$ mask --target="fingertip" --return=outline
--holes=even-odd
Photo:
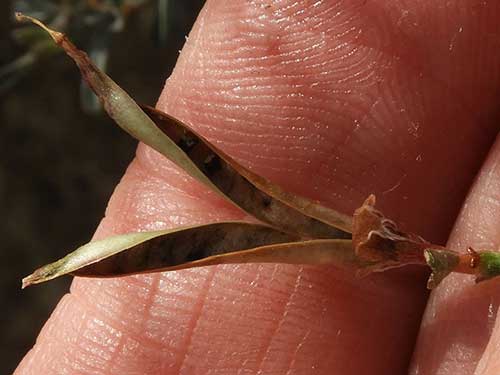
[[[493,366],[497,363],[491,355],[499,343],[498,324],[498,309],[500,305],[500,297],[498,293],[499,279],[494,279],[475,286],[473,276],[457,274],[448,277],[432,294],[424,315],[413,361],[412,374],[422,373],[429,374],[462,374],[474,373],[479,363],[482,368]],[[496,141],[489,153],[464,204],[450,239],[448,246],[463,252],[471,245],[476,249],[493,250],[500,250],[500,136]]]

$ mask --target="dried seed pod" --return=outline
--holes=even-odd
[[[359,261],[352,250],[351,240],[322,240],[300,241],[298,237],[277,230],[269,226],[239,222],[226,222],[162,231],[125,234],[91,242],[79,248],[58,261],[42,267],[23,280],[23,287],[47,281],[68,274],[90,277],[113,277],[139,273],[164,271],[226,263],[257,263],[322,264],[331,264],[356,270],[367,265],[365,261]]]
[[[180,121],[166,114],[147,106],[140,107],[127,93],[92,63],[86,54],[75,47],[64,34],[51,30],[38,20],[16,13],[18,20],[28,20],[42,27],[77,64],[85,80],[101,101],[105,110],[117,124],[134,137],[152,147],[171,160],[192,177],[218,193],[230,202],[250,213],[267,224],[254,224],[238,222],[220,223],[155,232],[131,233],[88,243],[60,260],[39,269],[23,280],[23,287],[67,274],[100,277],[120,276],[135,273],[152,272],[226,263],[271,262],[302,264],[332,264],[353,270],[359,275],[412,264],[428,265],[433,271],[428,283],[429,288],[435,287],[452,272],[475,274],[477,282],[500,276],[500,253],[469,250],[468,254],[461,254],[430,243],[415,234],[400,232],[396,225],[375,208],[375,196],[370,196],[354,214],[353,218],[322,206],[316,202],[292,194],[242,166]]]
[[[285,191],[275,184],[244,167],[181,122],[169,115],[148,106],[141,106],[144,110],[162,131],[180,147],[194,163],[215,186],[240,207],[257,218],[279,229],[292,233],[296,233],[308,238],[350,238],[351,224],[351,217],[339,213],[310,200]]]
[[[81,72],[83,77],[101,101],[105,110],[117,124],[135,138],[150,146],[171,160],[191,176],[218,193],[231,202],[262,220],[280,229],[310,238],[349,238],[351,222],[349,217],[310,200],[287,192],[266,179],[251,172],[214,147],[178,120],[153,109],[147,109],[149,117],[133,99],[110,78],[96,67],[84,52],[77,49],[64,34],[52,30],[36,19],[18,14],[17,19],[34,22],[48,32],[57,44],[74,60]],[[202,152],[189,152],[194,149]]]

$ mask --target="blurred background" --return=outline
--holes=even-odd
[[[9,374],[33,344],[40,329],[62,295],[68,291],[71,277],[21,290],[21,279],[37,267],[62,256],[79,245],[88,241],[103,215],[109,197],[135,152],[136,142],[116,127],[101,110],[94,98],[81,84],[79,74],[73,63],[50,42],[44,34],[32,26],[15,24],[13,11],[21,11],[41,19],[58,30],[63,31],[82,49],[86,50],[91,56],[113,79],[139,102],[154,105],[204,1],[199,0],[0,0],[0,208],[3,218],[0,230],[2,241],[0,248],[0,302],[3,309],[0,320],[0,374]]]

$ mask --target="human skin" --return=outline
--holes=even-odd
[[[238,161],[292,191],[346,213],[352,213],[371,192],[377,195],[379,208],[405,230],[415,232],[436,243],[445,243],[465,198],[499,130],[500,26],[498,1],[343,1],[208,1],[198,19],[156,106],[190,125]],[[16,374],[208,374],[407,374],[427,296],[424,269],[407,268],[359,279],[334,267],[275,265],[227,265],[173,272],[109,279],[75,279],[70,293],[64,296],[40,334],[35,345],[17,368]],[[114,194],[95,238],[135,231],[247,218],[146,146],[140,145],[136,156]],[[473,374],[478,364],[478,374],[492,374],[499,361],[492,356],[500,341],[500,324],[493,325],[497,315],[481,308],[479,313],[454,321],[456,310],[473,311],[478,299],[493,298],[495,281],[469,290],[470,279],[455,277],[433,295],[426,315],[411,370],[415,374]],[[494,146],[461,215],[449,245],[460,250],[469,245],[499,246],[500,145]],[[464,328],[463,319],[473,320],[478,328],[486,318],[492,327],[492,338],[485,351],[489,331]],[[474,355],[460,356],[467,347]],[[465,294],[478,298],[456,297]]]

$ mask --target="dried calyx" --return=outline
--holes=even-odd
[[[228,201],[259,219],[263,224],[240,222],[217,223],[152,232],[130,233],[88,243],[58,261],[42,267],[23,280],[23,287],[53,279],[68,274],[90,277],[113,277],[139,273],[165,271],[216,264],[262,262],[301,264],[331,264],[351,270],[360,276],[410,264],[427,265],[433,270],[427,286],[434,288],[451,272],[474,274],[478,282],[500,275],[500,255],[486,251],[461,254],[430,243],[416,235],[400,232],[396,225],[375,208],[375,197],[371,195],[351,217],[289,192],[242,166],[177,119],[150,107],[140,106],[110,78],[96,67],[84,52],[77,49],[64,34],[52,30],[37,20],[17,13],[17,20],[32,22],[42,27],[67,54],[75,61],[85,80],[99,98],[110,117],[129,134],[153,148],[174,162],[192,177],[216,192]]]

